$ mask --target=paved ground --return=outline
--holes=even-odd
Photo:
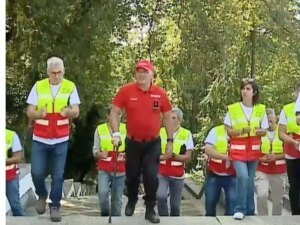
[[[259,216],[248,217],[242,221],[236,221],[229,217],[222,216],[214,217],[193,217],[183,216],[181,217],[169,217],[161,218],[161,224],[184,225],[182,224],[195,225],[235,225],[235,224],[239,225],[243,224],[244,225],[300,225],[300,216],[280,216],[266,217],[268,216],[258,217]],[[64,216],[62,221],[59,223],[52,223],[46,215],[41,216],[33,217],[18,217],[20,218],[7,217],[7,225],[51,225],[55,224],[60,225],[75,225],[79,224],[94,225],[99,225],[108,224],[108,218],[106,217],[85,216],[81,215]],[[137,215],[132,217],[112,217],[112,224],[119,225],[130,225],[134,224],[139,225],[146,225],[151,224],[144,219],[142,215]]]

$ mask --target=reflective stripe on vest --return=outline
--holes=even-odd
[[[274,136],[273,140],[272,141],[268,135],[268,134],[261,139],[262,141],[261,147],[262,157],[266,154],[274,153],[275,154],[282,154],[283,152],[283,144],[278,135],[278,125],[277,127]],[[286,170],[285,166],[286,162],[285,159],[281,159],[283,160],[276,160],[269,163],[259,162],[257,170],[268,174],[280,174],[286,172]]]
[[[298,125],[297,125],[295,113],[295,102],[288,104],[283,107],[284,112],[286,116],[287,123],[286,128],[288,134],[292,135],[292,138],[295,140],[300,140],[300,126]],[[284,152],[289,155],[296,158],[300,158],[300,151],[297,149],[296,149],[294,145],[289,143],[284,142]]]
[[[228,111],[231,121],[233,130],[234,129],[240,130],[246,127],[250,126],[251,130],[250,131],[250,136],[257,136],[254,132],[254,128],[259,127],[264,115],[265,111],[265,105],[260,104],[254,105],[250,119],[249,123],[248,121],[241,106],[242,103],[238,102],[228,106]],[[249,136],[246,134],[244,134],[239,136],[237,137],[245,137]]]
[[[17,176],[17,166],[16,164],[6,165],[6,181],[9,181],[15,179]],[[15,133],[16,132],[6,129],[6,160],[8,157],[8,151],[13,145],[13,140]]]
[[[102,124],[97,127],[97,131],[100,139],[100,144],[99,149],[102,151],[107,151],[108,153],[108,157],[106,158],[100,158],[97,163],[97,170],[103,170],[109,172],[113,172],[114,168],[114,160],[117,155],[113,150],[113,144],[111,143],[112,139],[111,133],[110,131],[107,123],[103,123],[105,124]],[[119,129],[121,136],[121,141],[122,143],[118,150],[118,153],[124,152],[125,148],[126,127],[124,123],[120,123]],[[123,161],[117,161],[117,172],[124,172],[125,170],[125,162]]]
[[[241,105],[242,103],[239,102],[228,106],[228,110],[231,120],[233,129],[240,130],[250,125],[250,134],[245,134],[233,137],[230,137],[230,160],[251,161],[256,160],[261,156],[260,148],[261,142],[261,138],[255,135],[254,131],[256,127],[261,127],[261,122],[265,113],[265,106],[261,104],[254,105],[249,122],[245,115]]]
[[[159,171],[160,174],[166,176],[171,176],[180,177],[184,175],[184,168],[185,164],[182,162],[171,159],[168,159],[168,160],[160,162]],[[190,131],[184,128],[180,127],[177,133],[174,138],[173,147],[173,152],[175,155],[179,155],[180,153],[181,146],[185,144],[188,140],[190,133]],[[161,151],[164,155],[167,142],[167,134],[165,129],[164,127],[160,129],[161,147]]]
[[[45,118],[35,120],[34,126],[34,130],[33,132],[36,136],[44,138],[60,138],[64,137],[69,136],[69,118],[61,116],[60,113],[64,107],[69,107],[69,99],[71,94],[74,90],[75,86],[74,83],[66,79],[62,79],[62,81],[56,96],[52,96],[51,86],[48,78],[37,82],[36,87],[38,98],[37,110],[38,111],[45,107],[47,113]]]
[[[214,146],[214,147],[216,151],[222,154],[227,155],[228,151],[228,142],[226,130],[224,125],[220,125],[213,128],[215,132],[216,138],[216,142]],[[230,168],[226,168],[226,160],[225,160],[210,158],[208,164],[208,169],[213,172],[217,174],[222,174],[226,175],[227,174],[231,174],[231,175],[235,174],[232,164],[228,167]]]

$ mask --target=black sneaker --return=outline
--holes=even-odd
[[[135,208],[136,202],[129,202],[129,200],[125,208],[125,215],[128,216],[132,216],[134,212]]]
[[[146,219],[152,223],[160,223],[160,220],[158,216],[153,208],[150,208],[146,207],[145,219]]]

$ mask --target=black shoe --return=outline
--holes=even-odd
[[[145,219],[146,219],[152,223],[160,223],[160,220],[158,216],[153,208],[146,208]]]
[[[125,215],[128,216],[132,216],[134,212],[135,208],[136,202],[128,202],[125,208]]]

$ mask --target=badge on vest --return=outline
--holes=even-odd
[[[153,109],[157,110],[159,107],[158,101],[153,101]]]

